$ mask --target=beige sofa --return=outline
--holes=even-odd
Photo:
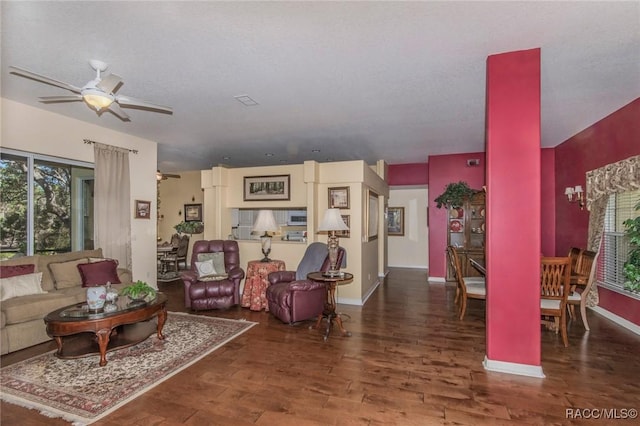
[[[44,255],[26,256],[2,261],[0,265],[7,266],[35,264],[35,273],[42,272],[41,288],[48,293],[14,297],[4,301],[0,304],[1,318],[0,353],[4,354],[18,350],[50,340],[43,319],[48,313],[65,306],[86,301],[86,288],[82,288],[82,279],[77,267],[77,263],[85,263],[103,257],[102,249],[97,249],[50,255]],[[124,286],[131,283],[131,274],[127,269],[118,268],[118,276],[122,284],[113,285],[118,290]]]

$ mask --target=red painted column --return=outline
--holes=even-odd
[[[540,360],[540,327],[539,280],[541,245],[541,159],[540,132],[540,48],[489,56],[487,62],[486,152],[487,172],[487,241],[486,245],[487,269],[487,354],[485,365],[486,369],[543,377]]]

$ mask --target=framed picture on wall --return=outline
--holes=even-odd
[[[404,236],[404,207],[388,207],[388,213],[387,232],[389,236]]]
[[[244,177],[244,201],[261,201],[284,200],[290,200],[290,175],[281,175],[277,176],[256,176]]]
[[[202,204],[184,204],[184,218],[185,222],[202,221]]]
[[[349,209],[349,187],[334,187],[332,188],[328,188],[329,204],[328,204],[330,208]]]
[[[366,231],[367,241],[371,241],[377,239],[378,235],[378,226],[379,222],[378,211],[378,204],[379,202],[377,194],[369,190],[367,200],[368,198],[368,203],[366,212],[367,220],[365,221],[366,227]]]
[[[135,218],[138,219],[150,219],[151,209],[151,201],[135,200]]]

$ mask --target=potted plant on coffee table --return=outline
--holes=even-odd
[[[152,300],[156,295],[156,290],[143,281],[138,280],[134,284],[124,287],[121,291],[121,295],[129,297],[133,301],[143,301]]]

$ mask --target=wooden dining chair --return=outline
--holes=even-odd
[[[447,258],[449,262],[452,272],[453,270],[454,275],[457,274],[454,258],[457,256],[457,252],[453,246],[447,246]],[[475,277],[465,276],[463,278],[466,284],[480,284],[485,285],[485,277]],[[454,301],[457,305],[460,295],[460,286],[457,282],[457,277],[456,280],[456,292],[455,296]]]
[[[571,262],[570,267],[571,274],[573,274],[577,272],[578,271],[579,263],[583,249],[582,249],[575,247],[571,247],[569,251],[568,257],[569,257]]]
[[[184,263],[186,270],[186,261],[190,239],[188,235],[184,235],[180,237],[179,244],[176,250],[167,255],[164,260],[167,265],[174,265],[173,271],[178,272],[180,263]]]
[[[547,317],[553,317],[553,322],[544,319],[542,322],[554,329],[557,334],[560,329],[564,346],[568,346],[566,317],[567,313],[567,302],[570,289],[570,271],[571,261],[569,257],[541,257],[540,285],[541,291],[540,299],[541,315]]]
[[[463,277],[461,270],[460,259],[454,246],[448,246],[451,254],[449,258],[453,259],[453,269],[457,284],[457,295],[459,291],[459,296],[461,301],[459,311],[459,319],[462,320],[466,312],[467,302],[468,298],[486,300],[486,286],[484,280],[481,282],[477,282],[468,281],[469,277]]]
[[[574,308],[577,304],[580,308],[583,325],[588,332],[590,330],[587,319],[586,312],[586,300],[591,289],[594,284],[596,278],[597,262],[599,252],[584,250],[582,253],[582,258],[580,262],[580,267],[578,271],[579,275],[573,275],[570,279],[571,291],[568,297],[568,305],[570,317],[573,319],[575,316],[575,310]]]

